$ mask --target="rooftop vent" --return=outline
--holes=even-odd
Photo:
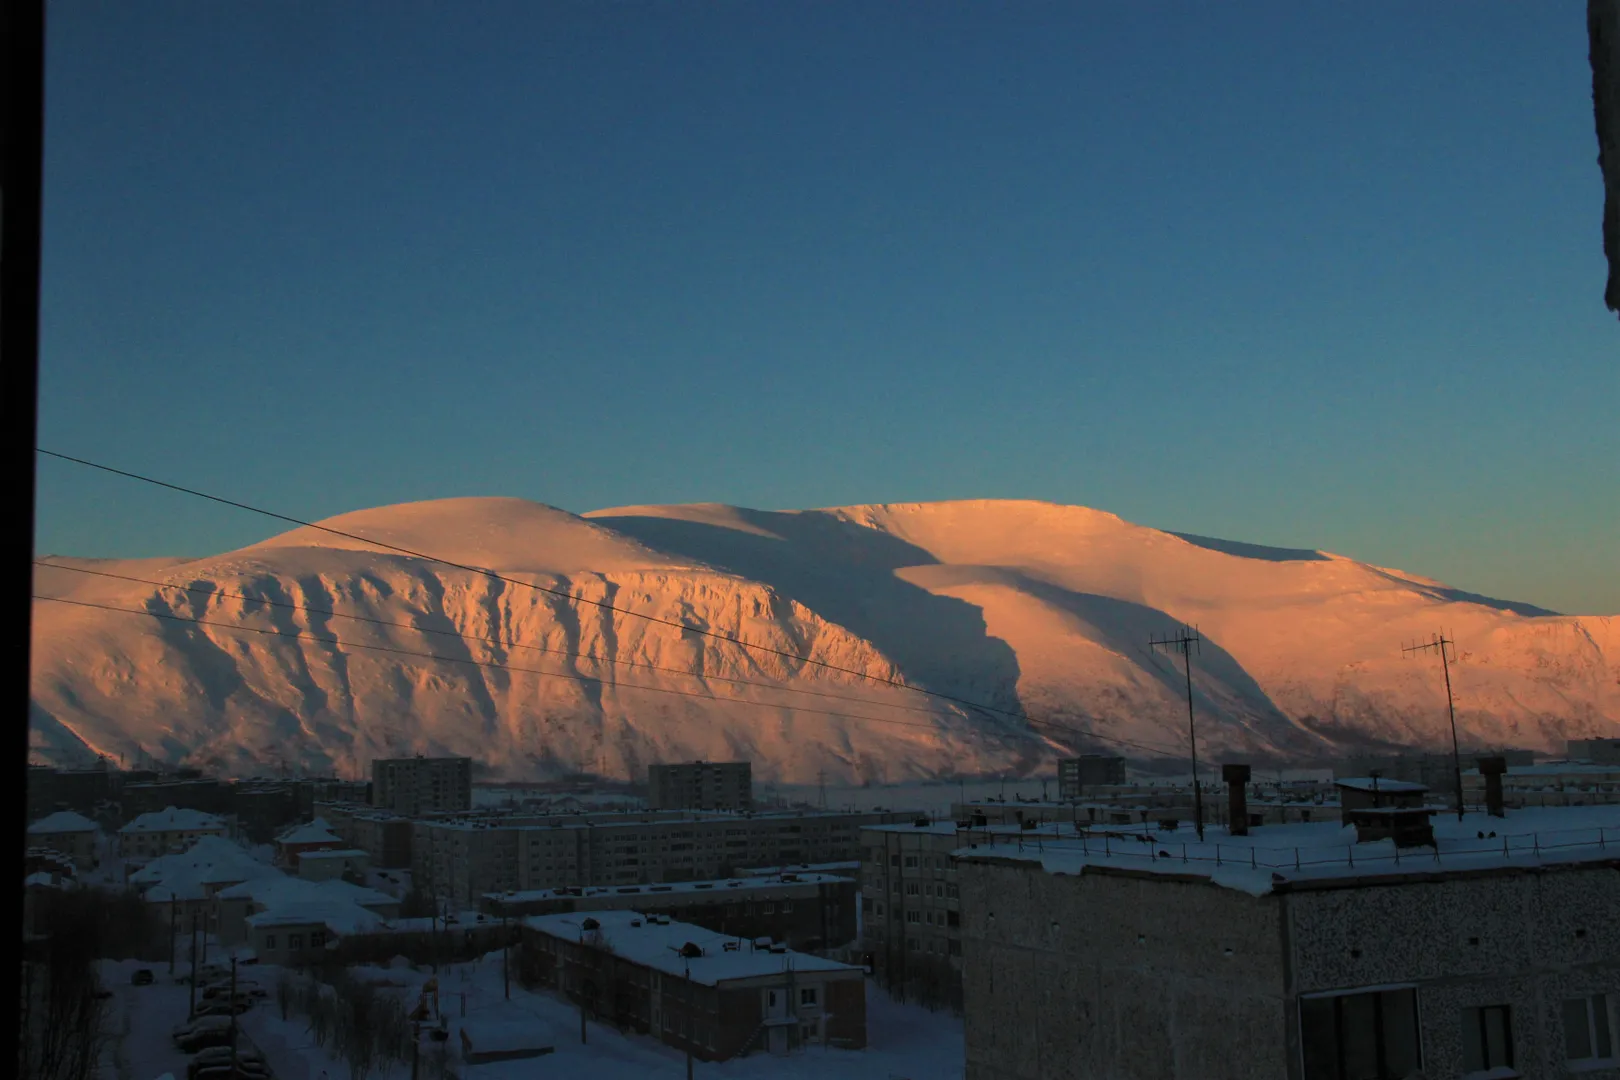
[[[913,820],[913,826],[917,828],[927,828],[931,823],[927,817],[919,817]]]
[[[595,918],[587,917],[581,924],[581,929],[587,931],[592,931],[600,928],[600,923]]]
[[[689,959],[694,958],[701,958],[704,954],[702,948],[693,942],[687,942],[680,948],[679,953],[682,957]]]

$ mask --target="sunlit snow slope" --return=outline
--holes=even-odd
[[[35,602],[31,735],[36,757],[61,761],[142,754],[248,774],[286,766],[359,773],[374,756],[411,752],[468,754],[509,778],[578,771],[638,777],[651,760],[748,757],[762,778],[845,781],[1028,769],[1057,752],[1115,746],[1134,757],[1186,752],[1186,706],[1179,660],[1150,651],[1147,639],[1193,622],[1206,639],[1193,667],[1202,754],[1306,758],[1348,746],[1439,745],[1447,728],[1438,660],[1402,660],[1399,644],[1444,628],[1461,646],[1453,674],[1465,741],[1557,749],[1566,737],[1620,734],[1620,631],[1614,618],[1567,617],[1459,592],[1425,579],[1331,555],[1168,534],[1088,508],[989,500],[772,513],[718,505],[618,508],[580,516],[522,500],[471,497],[358,511],[322,523],[375,544],[301,528],[225,555],[198,560],[50,560],[120,579],[42,567],[34,591],[98,607]],[[468,568],[457,569],[381,546],[409,548]],[[752,651],[694,630],[757,644]]]

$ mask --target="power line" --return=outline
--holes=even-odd
[[[1024,712],[989,705],[836,664],[677,622],[503,575],[491,569],[464,564],[391,543],[370,538],[159,479],[36,446],[40,454],[278,520],[471,573],[593,607],[768,654],[947,701],[984,713],[1020,720],[1031,725],[1052,727],[1099,741],[1163,753],[1144,744],[1049,721],[1041,721]]]

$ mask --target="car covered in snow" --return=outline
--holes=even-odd
[[[208,1047],[228,1045],[231,1036],[232,1022],[228,1015],[199,1016],[175,1028],[172,1033],[173,1042],[182,1052],[193,1053]]]

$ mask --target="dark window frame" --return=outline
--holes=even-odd
[[[1412,1049],[1415,1058],[1411,1068],[1423,1069],[1422,1022],[1416,987],[1405,986],[1362,990],[1300,998],[1296,1009],[1301,1042],[1303,1080],[1349,1080],[1345,1004],[1356,999],[1371,998],[1372,1044],[1379,1077],[1400,1080],[1405,1074],[1393,1072],[1387,1057],[1390,1047],[1385,1028],[1386,998],[1395,995],[1410,995],[1412,1023],[1414,1038]],[[1307,1008],[1330,1003],[1332,1012],[1333,1062],[1311,1061],[1306,1041],[1305,1013]]]

